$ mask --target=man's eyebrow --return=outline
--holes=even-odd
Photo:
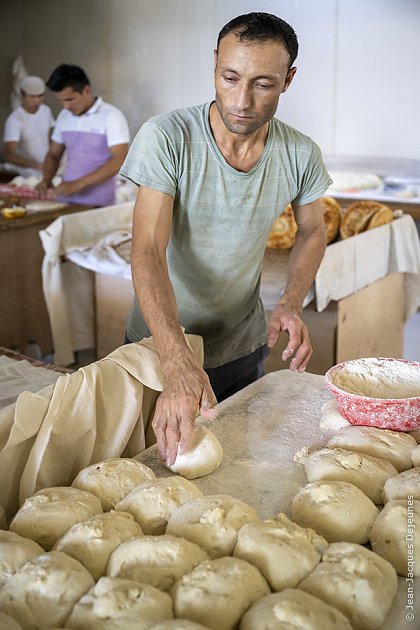
[[[252,80],[257,80],[264,79],[272,81],[274,81],[278,78],[274,75],[266,74],[262,74],[252,78],[254,79]],[[224,71],[230,72],[239,76],[239,73],[235,70],[227,66],[219,66],[219,70]]]

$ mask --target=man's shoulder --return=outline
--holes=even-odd
[[[110,116],[124,116],[124,115],[121,109],[114,105],[105,101],[101,100],[98,110],[99,113],[107,117]]]
[[[272,120],[273,127],[274,139],[280,139],[288,144],[292,144],[297,147],[310,148],[315,142],[307,135],[288,124],[274,117]]]
[[[144,124],[149,124],[167,130],[191,127],[201,122],[206,104],[201,105],[197,105],[183,108],[179,108],[166,113],[159,114],[151,117]]]

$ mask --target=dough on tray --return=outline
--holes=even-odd
[[[54,549],[65,553],[79,561],[90,573],[96,581],[105,574],[108,561],[111,554],[121,543],[133,537],[142,535],[142,530],[132,515],[125,512],[110,511],[93,517],[83,522],[73,525],[55,545]]]
[[[412,452],[412,465],[415,467],[420,467],[420,445],[418,445]]]
[[[118,577],[148,584],[165,591],[169,590],[182,575],[190,571],[199,563],[209,558],[208,554],[197,545],[187,540],[170,535],[165,534],[160,536],[146,536],[134,538],[123,543],[111,554],[107,568],[107,576],[112,577]]]
[[[242,559],[229,557],[225,557],[200,563],[195,569],[181,577],[171,590],[171,594],[174,602],[175,617],[185,618],[219,630],[233,630],[246,610],[259,598],[270,593],[268,584],[257,568]]]
[[[27,630],[35,630],[36,628],[61,627],[70,613],[74,605],[94,584],[94,580],[87,570],[77,561],[63,553],[56,551],[52,551],[36,557],[29,561],[14,574],[10,578],[0,591],[0,610],[11,616]]]
[[[116,506],[116,510],[122,510],[131,513],[139,524],[145,534],[156,535],[164,533],[170,516],[175,509],[189,500],[203,496],[202,492],[190,481],[178,476],[165,477],[144,482],[136,487],[123,499]]]
[[[259,519],[256,510],[240,500],[224,494],[206,496],[189,501],[175,510],[169,518],[166,533],[185,538],[205,549],[211,558],[215,558],[231,555],[237,539],[237,533],[244,524]]]
[[[401,499],[406,499],[410,494],[415,500],[420,500],[420,467],[416,467],[405,471],[397,475],[386,480],[382,492],[383,502],[386,503],[392,500]]]
[[[145,481],[156,478],[155,473],[148,467],[135,459],[125,458],[111,458],[89,466],[80,471],[72,483],[72,487],[88,491],[100,498],[104,512],[115,508],[115,505],[120,501],[135,487]]]
[[[149,585],[136,583],[130,580],[116,578],[102,577],[80,600],[74,607],[72,612],[66,623],[65,628],[97,630],[147,630],[160,621],[173,618],[173,607],[171,599],[168,595]]]
[[[32,540],[24,537],[12,531],[0,531],[0,588],[5,584],[8,579],[22,566],[28,561],[35,557],[44,553],[44,549],[39,544]]]
[[[412,453],[417,444],[414,438],[406,433],[394,431],[367,426],[359,426],[351,425],[343,428],[327,442],[327,447],[332,448],[338,447],[384,459],[389,462],[400,472],[411,468],[412,464]]]
[[[273,591],[279,591],[297,586],[300,581],[309,574],[320,561],[322,553],[327,549],[328,545],[327,541],[313,530],[305,529],[289,520],[284,514],[279,514],[276,518],[263,521],[258,520],[246,524],[239,530],[233,556],[241,558],[256,566],[268,582]]]
[[[337,542],[344,541],[363,544],[369,542],[369,534],[376,517],[380,512],[375,505],[361,490],[352,484],[342,481],[326,481],[322,480],[306,484],[294,497],[292,503],[292,519],[304,527],[310,527],[326,538],[327,542]]]
[[[170,470],[179,474],[188,479],[193,479],[211,474],[218,468],[223,458],[223,450],[219,440],[213,432],[201,425],[196,425],[193,432],[190,449],[186,452],[182,454],[178,453],[175,461],[173,465],[169,466]]]
[[[376,504],[382,504],[381,492],[386,479],[398,474],[394,466],[385,460],[367,455],[339,448],[324,448],[310,454],[304,461],[305,471],[309,482],[321,480],[335,480],[346,481],[356,486]]]
[[[373,630],[380,627],[384,623],[388,611],[397,592],[398,584],[397,575],[391,564],[373,552],[360,545],[345,542],[331,543],[323,557],[322,561],[307,578],[302,581],[299,588],[323,600],[346,615],[355,630]]]
[[[0,630],[22,630],[22,626],[19,624],[11,617],[5,613],[0,611]]]
[[[420,577],[420,501],[409,499],[389,501],[379,515],[375,522],[370,535],[370,540],[373,550],[391,563],[399,575],[406,576],[411,572],[415,577]]]
[[[152,626],[149,630],[208,630],[208,627],[188,620],[178,618],[176,619],[164,621]]]
[[[53,487],[40,490],[30,497],[26,499],[23,505],[17,512],[10,525],[10,530],[38,542],[46,551],[50,550],[57,541],[72,525],[84,521],[93,516],[103,512],[100,500],[90,492],[70,487]]]
[[[290,630],[299,628],[303,630],[352,630],[350,623],[342,613],[318,598],[298,589],[287,589],[279,593],[271,594],[261,598],[251,606],[242,618],[239,630]]]

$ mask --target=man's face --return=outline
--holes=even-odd
[[[42,103],[44,99],[44,94],[38,95],[30,95],[24,92],[22,92],[21,96],[21,100],[22,106],[27,112],[32,114],[36,113]]]
[[[220,41],[218,53],[215,50],[215,76],[216,104],[221,117],[227,129],[232,133],[244,135],[252,134],[272,118],[276,112],[280,95],[287,90],[296,71],[295,67],[289,70],[290,60],[288,52],[282,43],[274,41],[264,42],[251,42],[241,43],[233,32]]]
[[[81,93],[75,90],[71,87],[67,87],[55,94],[61,103],[64,109],[68,109],[73,114],[79,116],[85,113],[93,104],[93,99],[90,86],[85,86]]]

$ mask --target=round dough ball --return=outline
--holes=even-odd
[[[362,544],[366,544],[369,540],[369,534],[375,519],[380,512],[372,501],[360,490],[351,483],[340,481],[318,481],[307,484],[294,497],[292,503],[292,519],[304,527],[310,527],[326,538],[327,542],[337,542],[344,541]]]
[[[211,558],[216,558],[231,555],[237,539],[237,533],[244,524],[259,519],[256,510],[243,502],[228,495],[222,494],[218,495],[210,495],[189,501],[175,510],[169,518],[166,533],[190,540],[206,550]]]
[[[253,565],[239,558],[224,557],[214,560],[203,562],[190,572],[184,575],[174,586],[170,591],[174,602],[175,616],[185,618],[219,630],[231,630],[236,627],[243,614],[256,600],[270,592],[269,586],[259,571]]]
[[[14,574],[10,578],[0,591],[0,609],[14,618],[27,630],[54,626],[61,627],[70,613],[74,605],[94,584],[93,579],[89,573],[80,563],[63,553],[56,551],[50,551],[29,561]]]
[[[391,463],[382,459],[340,448],[324,448],[310,454],[304,461],[305,471],[309,482],[321,480],[329,480],[346,481],[356,486],[376,504],[381,504],[382,500],[381,493],[385,480],[399,473]]]
[[[153,626],[150,630],[208,630],[208,627],[188,620],[180,619],[174,619],[161,622]]]
[[[334,448],[338,447],[384,459],[389,462],[400,472],[411,468],[412,464],[412,453],[417,444],[413,437],[405,433],[399,432],[367,426],[359,426],[351,425],[343,428],[326,443],[329,448]]]
[[[406,499],[410,494],[415,500],[420,500],[420,467],[416,467],[399,474],[386,480],[382,492],[383,502],[386,503],[392,500],[401,499]]]
[[[189,500],[203,496],[202,492],[191,482],[179,476],[174,476],[166,478],[160,478],[142,483],[133,490],[121,501],[116,506],[116,510],[123,510],[132,514],[141,527],[145,534],[158,535],[165,532],[169,517],[175,509]]]
[[[155,473],[148,467],[135,459],[123,458],[112,458],[97,463],[82,469],[72,483],[72,487],[77,488],[91,492],[101,500],[102,506],[104,511],[108,511],[115,508],[116,504],[120,501],[135,487],[145,481],[156,478]]]
[[[272,590],[277,591],[296,586],[305,577],[310,573],[319,562],[322,554],[328,546],[327,541],[313,531],[307,530],[292,522],[284,514],[279,514],[277,518],[263,521],[256,521],[246,524],[239,530],[233,556],[244,559],[257,567],[268,582]]]
[[[190,571],[198,564],[208,558],[208,554],[197,545],[181,538],[165,534],[160,536],[147,536],[134,538],[123,543],[111,554],[107,569],[107,575],[111,577],[118,577],[148,584],[165,591],[170,589],[176,580],[186,573]]]
[[[7,614],[0,611],[0,630],[22,630],[22,626],[16,622],[13,618],[8,615]]]
[[[415,467],[420,467],[420,446],[419,444],[412,452],[412,465]]]
[[[279,593],[271,594],[261,598],[246,612],[241,621],[240,630],[289,630],[293,628],[305,630],[352,630],[350,623],[343,614],[323,601],[303,591],[295,589],[287,589]]]
[[[44,549],[33,540],[25,538],[14,532],[10,531],[0,531],[0,589],[14,573],[29,560],[44,553]]]
[[[142,535],[141,527],[135,522],[133,515],[123,512],[111,511],[93,517],[84,522],[73,525],[55,545],[54,549],[65,553],[79,561],[90,573],[96,581],[105,574],[108,561],[111,554],[121,543],[133,537]]]
[[[57,541],[72,525],[84,521],[93,516],[102,512],[102,507],[98,498],[89,492],[74,488],[66,487],[54,487],[40,490],[30,497],[26,499],[23,505],[16,514],[10,525],[10,530],[36,541],[46,550],[50,550]]]
[[[417,444],[420,444],[420,427],[416,429],[413,429],[415,430],[409,432],[409,436],[410,435],[416,440]]]
[[[173,608],[171,598],[165,593],[146,584],[139,584],[132,581],[116,578],[103,577],[80,600],[74,607],[72,612],[65,625],[65,628],[97,630],[148,630],[154,623],[164,620],[173,618]]]
[[[403,500],[395,500],[389,501],[379,515],[375,522],[370,535],[370,540],[373,551],[390,562],[400,576],[406,576],[411,572],[415,577],[420,577],[420,538],[419,534],[420,528],[420,501],[410,498]]]
[[[182,454],[178,453],[175,461],[173,465],[168,467],[171,471],[178,473],[188,479],[193,479],[211,474],[219,467],[223,457],[223,449],[217,437],[212,432],[202,425],[196,425],[193,432],[190,450]]]
[[[386,618],[387,613],[397,592],[398,582],[396,573],[391,564],[373,552],[360,545],[345,542],[331,543],[321,562],[308,577],[301,582],[299,588],[319,598],[340,611],[347,617],[355,630],[374,630],[382,626]]]

